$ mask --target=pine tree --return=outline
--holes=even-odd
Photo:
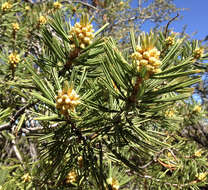
[[[132,189],[198,189],[207,185],[207,151],[199,146],[196,142],[186,137],[182,133],[189,125],[193,126],[206,116],[201,105],[187,103],[194,90],[193,86],[201,81],[200,74],[204,70],[195,63],[207,59],[207,53],[201,48],[197,41],[190,42],[185,38],[181,38],[174,33],[169,33],[165,31],[144,33],[137,34],[133,28],[129,31],[131,49],[120,49],[119,42],[109,35],[104,33],[110,24],[103,24],[98,30],[94,30],[93,19],[86,13],[70,16],[66,15],[65,8],[61,9],[63,5],[58,2],[46,2],[46,6],[41,7],[37,2],[32,9],[37,11],[31,15],[35,18],[27,17],[31,8],[20,2],[14,4],[5,1],[1,6],[2,27],[1,34],[2,45],[0,77],[1,77],[0,126],[4,148],[11,145],[12,152],[1,152],[0,179],[1,189],[100,189],[105,190]],[[14,14],[21,17],[20,21],[15,18]]]

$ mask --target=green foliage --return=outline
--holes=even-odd
[[[2,21],[5,25],[5,29],[1,30],[1,35],[6,34],[2,39],[1,55],[0,82],[1,95],[0,108],[0,130],[4,130],[1,136],[2,145],[6,150],[1,153],[0,168],[0,188],[7,189],[106,189],[112,190],[123,189],[196,189],[207,184],[207,152],[192,140],[183,136],[182,132],[190,125],[194,125],[204,118],[204,110],[198,105],[186,102],[193,92],[193,86],[201,81],[200,74],[204,71],[195,63],[198,44],[164,32],[152,32],[139,35],[137,40],[137,31],[131,30],[130,35],[131,48],[127,50],[120,50],[120,44],[112,37],[107,35],[108,23],[103,25],[94,33],[92,43],[88,43],[90,22],[87,14],[83,12],[80,24],[77,30],[71,28],[76,24],[76,18],[71,23],[69,16],[65,14],[68,7],[62,1],[63,9],[58,10],[50,1],[43,5],[36,3],[31,7],[34,11],[30,17],[24,16],[30,14],[26,8],[26,3],[18,2],[12,6],[12,10],[1,10]],[[12,11],[21,15],[20,22],[25,26],[16,33],[11,27],[15,16]],[[98,0],[96,7],[102,6],[110,11],[115,11],[113,7],[115,2],[105,1],[101,5]],[[198,56],[199,61],[206,59],[207,55],[203,53]],[[11,153],[6,147],[12,146]],[[75,18],[73,7],[71,14]],[[127,2],[119,6],[127,6]],[[7,39],[9,43],[2,43]],[[39,50],[33,52],[33,48]],[[159,64],[159,68],[153,64]],[[9,21],[5,20],[11,16]]]

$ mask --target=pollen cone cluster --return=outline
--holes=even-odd
[[[175,38],[171,36],[170,36],[165,39],[165,43],[169,46],[172,46],[174,44],[175,40]]]
[[[118,190],[119,188],[119,182],[115,179],[111,177],[112,178],[108,178],[107,181],[108,184],[111,185],[112,190]]]
[[[203,56],[204,50],[204,48],[200,47],[202,48],[196,48],[193,53],[193,55],[195,59],[199,59]]]
[[[172,109],[168,109],[170,110],[166,110],[165,115],[165,116],[170,118],[174,116],[175,115],[175,111]]]
[[[70,88],[67,90],[59,90],[58,92],[58,96],[56,98],[56,108],[61,111],[59,112],[64,115],[68,115],[68,110],[75,112],[73,111],[75,111],[75,107],[79,104],[80,104],[80,99],[78,94],[77,96],[77,93],[73,90],[75,89]]]
[[[12,53],[8,56],[9,60],[9,65],[10,63],[12,67],[16,67],[19,62],[20,62],[20,58],[18,54],[14,52]]]
[[[67,184],[75,182],[76,180],[77,175],[76,174],[74,171],[71,171],[71,173],[70,171],[66,177],[66,182]]]
[[[69,38],[72,42],[71,47],[74,48],[75,48],[74,36],[75,38],[75,35],[79,43],[79,47],[83,49],[89,45],[92,44],[92,41],[94,37],[94,33],[93,35],[94,30],[92,25],[87,16],[85,15],[81,17],[80,24],[78,21],[72,28],[70,32]]]
[[[202,109],[203,108],[199,105],[197,105],[193,108],[193,112],[200,113]]]
[[[3,12],[4,11],[8,11],[6,10],[11,9],[12,5],[8,2],[4,2],[6,3],[3,3],[1,8]]]
[[[55,9],[60,9],[62,6],[62,4],[57,1],[53,3],[54,10]]]
[[[205,181],[207,178],[207,172],[202,172],[196,175],[196,176],[199,181]]]
[[[30,6],[26,6],[25,9],[27,11],[31,10],[30,9]]]
[[[47,20],[46,17],[42,16],[40,16],[38,20],[39,25],[43,25],[46,24]]]
[[[13,31],[17,32],[19,29],[19,24],[17,23],[12,23],[12,25]]]
[[[27,174],[26,172],[26,174],[22,176],[22,179],[24,183],[29,182],[31,181],[31,177],[28,172]]]
[[[136,65],[139,72],[141,71],[142,67],[146,67],[147,73],[148,76],[153,74],[161,72],[160,65],[161,67],[161,62],[159,58],[160,54],[160,51],[154,46],[155,38],[153,34],[151,33],[148,35],[147,35],[143,33],[140,37],[140,43],[136,48],[136,52],[134,52],[131,56],[133,60],[133,61]]]

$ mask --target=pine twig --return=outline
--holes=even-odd
[[[63,3],[70,3],[70,4],[74,3],[78,3],[90,8],[94,9],[98,11],[99,9],[96,7],[88,3],[81,1],[77,0],[76,2],[76,0],[72,2],[73,1],[67,0],[69,1],[63,1]]]
[[[177,13],[177,15],[168,21],[167,26],[166,24],[164,36],[167,38],[168,30],[168,28],[172,21],[173,22],[179,15],[179,13]]]
[[[0,125],[0,131],[7,130],[11,129],[11,128],[15,122],[18,117],[23,113],[24,113],[25,109],[26,109],[36,104],[37,102],[37,101],[35,102],[26,104],[26,105],[21,108],[15,113],[13,117],[11,117],[10,122],[6,123],[2,125]]]
[[[23,163],[23,160],[21,155],[17,147],[15,140],[12,140],[12,147],[14,151],[16,156],[21,163]]]

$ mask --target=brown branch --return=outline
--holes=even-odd
[[[23,163],[23,160],[21,155],[17,147],[15,140],[12,140],[12,147],[16,155],[16,156],[21,163]]]
[[[21,128],[20,131],[26,133],[26,134],[38,131],[45,129],[43,126],[38,126],[36,127],[29,127]],[[0,131],[6,130],[10,130],[11,128],[9,121],[8,123],[4,124],[0,126]],[[52,125],[49,125],[48,129],[49,127],[50,129],[58,127],[58,123],[56,123]]]
[[[73,1],[67,0],[69,1],[64,1],[61,3],[69,3],[70,4],[74,3],[78,3],[88,7],[94,9],[98,11],[99,9],[96,7],[88,3],[77,0],[76,2],[76,0],[72,2]]]
[[[37,102],[38,101],[31,103],[29,103],[21,108],[21,109],[18,110],[12,118],[11,116],[10,122],[10,126],[12,126],[18,117],[23,113],[24,113],[25,109],[26,109],[36,104]]]
[[[162,153],[166,150],[168,150],[172,152],[173,151],[167,148],[163,148],[162,150],[157,153],[151,161],[146,164],[142,166],[139,166],[139,168],[143,169],[147,167],[153,163],[158,161],[158,159]]]
[[[136,82],[133,88],[133,91],[130,97],[128,98],[129,102],[134,103],[136,102],[136,96],[137,96],[140,85],[141,83],[142,85],[143,79],[141,77],[137,77]]]
[[[6,123],[2,125],[0,125],[0,131],[7,130],[11,129],[17,118],[23,113],[24,113],[25,109],[26,109],[36,104],[37,102],[37,101],[35,102],[26,104],[26,105],[21,108],[15,113],[13,117],[10,118],[10,122]]]
[[[10,127],[10,123],[9,122],[2,125],[0,125],[0,131],[7,130],[8,130],[12,127]]]
[[[179,15],[179,13],[177,13],[177,15],[168,21],[168,22],[165,28],[165,33],[164,34],[165,38],[167,38],[168,28],[172,21],[173,22]]]

